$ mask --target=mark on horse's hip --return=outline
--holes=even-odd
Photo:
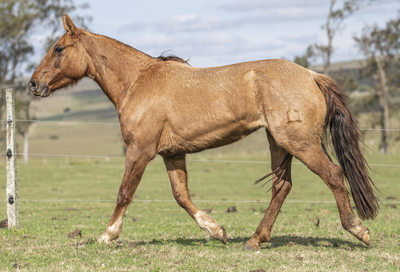
[[[287,115],[288,123],[297,122],[302,122],[298,109],[294,108],[290,108],[292,109],[288,110]]]

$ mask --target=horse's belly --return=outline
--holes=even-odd
[[[255,131],[264,126],[261,122],[254,122],[250,124],[240,121],[235,123],[218,128],[199,130],[191,133],[189,128],[188,132],[183,131],[180,133],[174,133],[171,131],[166,130],[161,139],[157,154],[164,156],[172,156],[180,154],[196,153],[208,149],[223,146],[237,141],[245,137]]]

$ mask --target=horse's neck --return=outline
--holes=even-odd
[[[117,108],[120,102],[123,98],[128,90],[132,87],[139,75],[139,72],[144,66],[151,65],[153,58],[129,46],[107,37],[101,36],[97,36],[95,45],[96,49],[95,51],[88,51],[89,55],[91,56],[93,65],[89,69],[88,76],[97,82],[104,92],[114,104]]]

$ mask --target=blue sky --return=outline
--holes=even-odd
[[[216,66],[259,59],[282,58],[293,60],[295,55],[303,54],[308,46],[313,43],[326,43],[326,34],[320,27],[326,21],[330,0],[225,0],[172,0],[168,1],[152,0],[141,1],[113,0],[75,0],[76,5],[85,2],[90,4],[90,8],[82,12],[94,17],[89,27],[92,32],[112,37],[156,57],[166,50],[183,58],[190,58],[191,65],[199,67]],[[335,62],[362,58],[354,44],[353,38],[354,34],[359,33],[364,25],[376,23],[383,26],[386,21],[397,16],[400,9],[400,0],[379,0],[376,4],[351,16],[345,23],[345,28],[334,40],[335,53],[332,58]],[[343,2],[339,0],[335,7],[341,7]]]

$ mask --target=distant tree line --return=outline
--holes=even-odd
[[[341,70],[333,72],[331,70],[331,57],[334,52],[332,43],[334,38],[343,28],[344,21],[353,14],[374,4],[377,0],[355,0],[345,1],[342,7],[335,9],[336,0],[331,0],[326,22],[321,28],[326,31],[327,39],[327,44],[313,44],[308,47],[303,55],[295,57],[294,62],[305,67],[310,67],[312,62],[314,62],[318,59],[322,60],[323,66],[323,73],[328,74],[335,78],[339,83],[344,91],[349,95],[353,92],[362,90],[372,92],[374,97],[368,101],[364,99],[363,104],[355,102],[358,112],[377,112],[379,116],[375,123],[382,129],[381,134],[380,151],[383,155],[389,153],[390,133],[390,119],[391,115],[394,111],[391,107],[391,97],[400,94],[399,88],[400,64],[400,16],[387,21],[385,27],[379,27],[377,24],[365,26],[358,34],[353,37],[356,44],[360,52],[365,58],[358,69],[350,71],[345,71]]]

